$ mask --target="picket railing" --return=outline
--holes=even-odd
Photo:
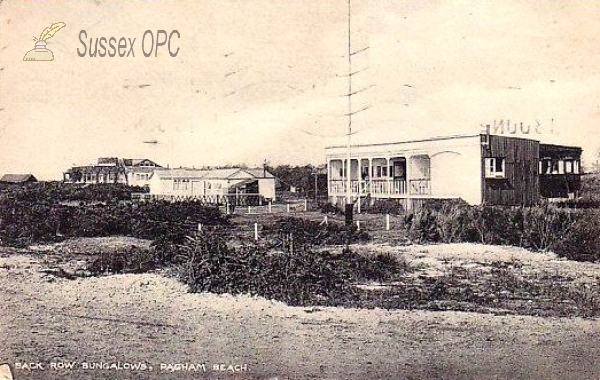
[[[403,180],[381,179],[376,179],[372,180],[363,180],[359,181],[355,180],[351,181],[351,193],[354,195],[360,194],[383,195],[402,195],[407,194],[407,182]],[[429,180],[411,180],[411,194],[430,194]],[[330,180],[330,195],[345,195],[347,184],[345,180]]]

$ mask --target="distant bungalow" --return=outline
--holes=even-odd
[[[145,186],[149,185],[149,180],[154,170],[163,167],[148,159],[122,159],[115,157],[98,158],[96,164],[85,165],[81,166],[74,166],[63,173],[63,179],[65,183],[120,183],[135,186]]]
[[[198,169],[180,168],[170,169],[162,168],[154,171],[149,181],[150,197],[161,199],[196,199],[209,203],[228,203],[240,205],[253,204],[261,204],[265,202],[275,200],[276,195],[275,191],[276,185],[275,176],[263,168],[250,169],[246,168],[210,169]]]

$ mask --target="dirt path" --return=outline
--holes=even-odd
[[[280,303],[245,296],[239,297],[186,293],[183,286],[172,280],[153,274],[117,276],[71,280],[49,277],[40,271],[39,259],[21,255],[0,258],[0,362],[15,363],[42,363],[45,369],[15,370],[17,379],[373,379],[600,379],[600,322],[593,320],[481,315],[472,313],[442,312],[291,308]],[[108,369],[85,370],[83,364],[93,362],[118,363],[122,366],[140,361],[149,367],[145,371]],[[160,370],[161,364],[206,363],[206,372]],[[247,372],[214,371],[212,365],[247,365]],[[51,362],[76,362],[76,368],[71,370],[49,369]]]

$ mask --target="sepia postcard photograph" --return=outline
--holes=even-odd
[[[0,380],[600,380],[600,3],[594,0],[0,0]]]

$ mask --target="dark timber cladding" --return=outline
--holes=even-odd
[[[482,179],[483,203],[492,205],[523,206],[535,205],[539,198],[539,180],[538,173],[539,151],[539,142],[534,140],[513,137],[493,135],[482,135]]]

